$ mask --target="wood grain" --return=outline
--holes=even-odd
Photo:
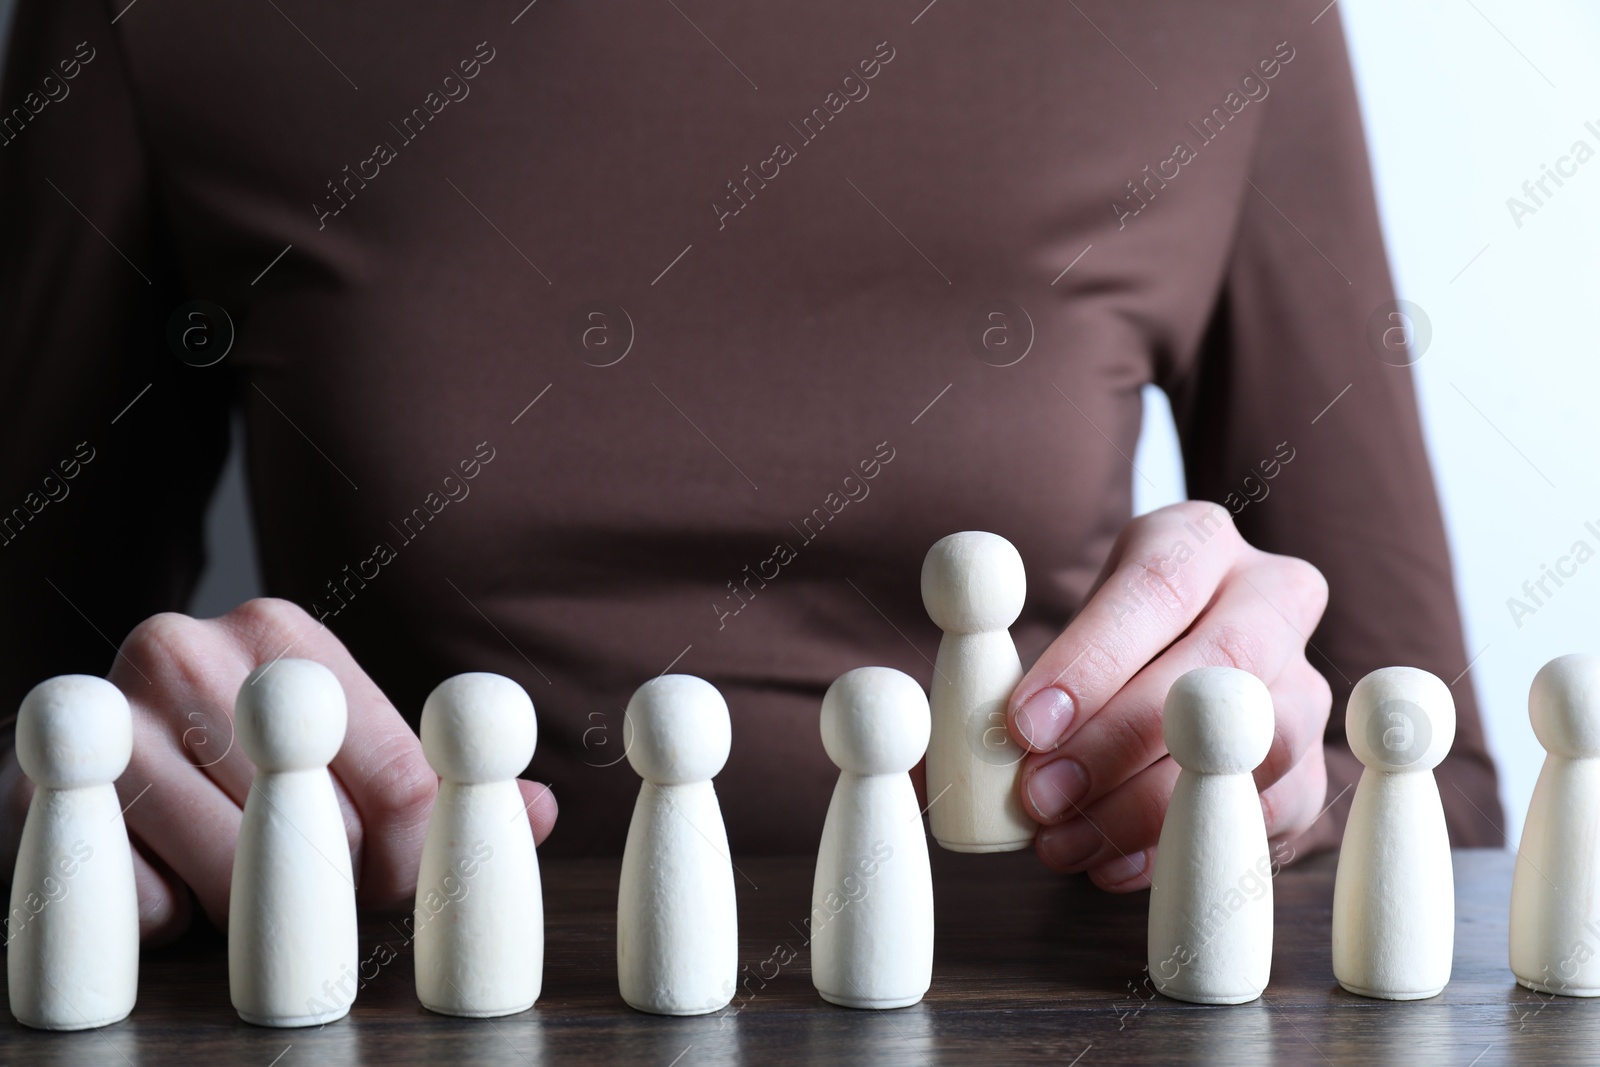
[[[1080,879],[1050,874],[1031,854],[959,855],[934,849],[937,934],[933,988],[921,1005],[892,1012],[854,1011],[824,1004],[811,987],[803,931],[810,906],[811,858],[739,859],[742,989],[727,1013],[692,1019],[659,1018],[631,1011],[618,998],[615,976],[616,861],[557,861],[546,864],[547,958],[543,995],[532,1011],[496,1020],[460,1020],[429,1014],[415,1001],[410,949],[398,919],[366,914],[361,923],[366,980],[350,1018],[320,1029],[284,1032],[248,1026],[233,1016],[227,993],[225,943],[207,930],[144,957],[138,1006],[127,1021],[99,1031],[58,1035],[26,1031],[5,1014],[0,1026],[0,1064],[131,1064],[451,1064],[621,1063],[684,1067],[705,1064],[857,1063],[917,1065],[1043,1063],[1089,1067],[1143,1063],[1443,1064],[1594,1063],[1600,1060],[1600,1003],[1534,994],[1516,985],[1506,963],[1506,934],[1512,855],[1498,850],[1456,852],[1457,928],[1453,981],[1438,999],[1401,1004],[1367,1000],[1340,991],[1330,973],[1332,855],[1286,868],[1278,877],[1273,981],[1261,1001],[1241,1007],[1204,1007],[1167,1000],[1142,989],[1147,894],[1111,897]]]

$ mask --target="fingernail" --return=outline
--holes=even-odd
[[[1075,814],[1090,785],[1084,768],[1075,760],[1064,758],[1045,764],[1028,776],[1026,787],[1028,801],[1041,822],[1054,822],[1070,812]]]
[[[1061,688],[1045,687],[1029,697],[1018,709],[1015,716],[1018,732],[1034,751],[1044,751],[1055,745],[1072,720],[1073,708],[1071,699]]]
[[[1113,887],[1136,877],[1144,871],[1147,863],[1146,852],[1142,850],[1129,855],[1119,856],[1103,865],[1094,872],[1097,881],[1104,886]]]
[[[1083,870],[1100,849],[1105,840],[1102,834],[1084,818],[1076,818],[1060,824],[1043,827],[1039,832],[1038,850],[1051,866],[1066,873],[1075,873]]]

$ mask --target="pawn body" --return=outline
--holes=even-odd
[[[1165,701],[1162,727],[1167,748],[1181,768],[1161,831],[1151,881],[1148,928],[1148,970],[1157,990],[1172,998],[1201,1004],[1238,1004],[1258,999],[1270,977],[1274,912],[1267,837],[1259,798],[1251,772],[1267,755],[1274,733],[1274,709],[1265,685],[1247,672],[1221,666],[1189,671],[1174,684]]]
[[[940,847],[961,852],[1019,851],[1032,843],[1037,827],[1022,809],[1019,787],[1024,752],[1006,730],[1006,704],[1024,672],[1009,630],[1020,614],[1025,600],[1026,576],[1020,556],[1007,540],[989,532],[963,532],[944,537],[929,550],[921,574],[922,596],[930,617],[945,633],[940,644],[931,685],[931,727],[926,766],[928,796],[938,798],[929,811],[930,828]]]
[[[35,687],[23,701],[17,724],[17,755],[21,768],[36,785],[21,835],[6,927],[9,1009],[23,1025],[49,1030],[75,1030],[108,1025],[128,1016],[136,1000],[139,953],[139,919],[131,851],[114,782],[126,767],[132,751],[132,720],[126,699],[112,683],[92,676],[55,677]]]
[[[1519,983],[1540,992],[1582,997],[1600,996],[1600,805],[1600,656],[1570,655],[1550,661],[1536,676],[1529,695],[1530,715],[1536,734],[1548,753],[1532,796],[1517,857],[1511,895],[1509,946],[1511,967]]]
[[[710,684],[689,675],[664,675],[642,685],[629,702],[624,723],[624,744],[630,764],[643,779],[626,841],[619,884],[617,953],[619,989],[624,1001],[638,1010],[665,1015],[697,1015],[718,1011],[731,1002],[737,977],[737,917],[732,865],[719,804],[710,779],[723,768],[731,746],[731,725],[725,701]]]
[[[420,733],[425,754],[441,780],[422,852],[414,917],[415,973],[418,998],[430,1011],[459,1016],[492,1017],[523,1012],[534,1004],[541,989],[544,940],[541,880],[534,841],[516,777],[532,761],[537,732],[534,708],[525,691],[510,679],[491,673],[455,675],[436,688],[424,704]]]
[[[355,894],[344,822],[327,766],[342,744],[346,723],[345,695],[330,670],[309,660],[282,659],[254,671],[241,688],[235,709],[235,725],[240,744],[257,768],[242,816],[231,882],[228,939],[230,997],[241,1019],[257,1025],[281,1027],[311,1026],[337,1020],[349,1012],[359,983]]]
[[[920,809],[908,772],[926,749],[931,726],[927,701],[919,685],[907,675],[889,668],[867,667],[848,672],[835,681],[824,697],[821,730],[826,750],[841,772],[826,815],[815,873],[810,921],[813,981],[823,999],[849,1008],[902,1008],[920,1001],[931,984],[934,930],[932,880]]]
[[[1391,667],[1372,672],[1355,685],[1347,704],[1346,730],[1351,749],[1366,767],[1357,785],[1340,850],[1335,883],[1332,926],[1332,960],[1335,977],[1348,992],[1393,1001],[1437,996],[1448,982],[1452,966],[1454,923],[1453,873],[1447,829],[1437,784],[1431,771],[1448,753],[1455,731],[1454,705],[1447,687],[1435,676],[1412,667]]]

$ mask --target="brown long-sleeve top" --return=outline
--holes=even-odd
[[[1191,496],[1225,503],[1252,544],[1317,564],[1332,588],[1312,658],[1331,681],[1330,800],[1360,771],[1342,738],[1343,698],[1363,672],[1398,662],[1456,679],[1466,665],[1446,546],[1405,360],[1371,339],[1392,292],[1339,20],[1303,3],[862,3],[852,0],[769,3],[211,4],[173,0],[22,0],[0,114],[0,705],[55,672],[106,670],[114,642],[149,613],[183,608],[202,566],[201,518],[227,449],[230,410],[245,412],[253,509],[266,588],[322,617],[408,717],[435,683],[458,670],[497,670],[529,689],[542,732],[531,774],[552,783],[563,813],[548,848],[565,853],[619,849],[638,781],[622,758],[621,712],[632,689],[668,667],[710,679],[729,700],[735,746],[717,786],[736,851],[813,848],[835,774],[817,737],[818,702],[831,678],[861,664],[889,664],[927,682],[938,635],[919,602],[919,566],[929,545],[956,529],[992,529],[1016,543],[1030,571],[1027,605],[1014,633],[1026,663],[1070,620],[1129,513],[1142,384],[1156,382],[1173,399]],[[1499,843],[1494,773],[1468,675],[1454,683],[1460,731],[1438,777],[1455,842]],[[198,368],[173,356],[168,325],[195,298],[224,307],[237,334],[224,360]]]

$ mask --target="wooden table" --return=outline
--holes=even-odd
[[[1481,1067],[1504,1063],[1600,1063],[1600,1002],[1537,995],[1515,985],[1506,963],[1506,938],[1512,855],[1496,851],[1456,852],[1457,932],[1453,981],[1438,999],[1404,1004],[1346,995],[1332,980],[1329,940],[1334,857],[1319,857],[1284,870],[1276,880],[1277,919],[1272,983],[1261,1001],[1240,1007],[1201,1007],[1168,1000],[1143,989],[1147,895],[1110,897],[1085,881],[1048,873],[1031,854],[959,856],[934,849],[937,938],[933,987],[922,1004],[895,1012],[857,1011],[829,1006],[813,992],[800,927],[810,909],[811,858],[739,859],[740,942],[747,986],[724,1015],[679,1019],[634,1013],[618,997],[615,975],[616,860],[546,863],[547,953],[543,995],[534,1010],[497,1020],[457,1020],[425,1012],[415,1000],[410,948],[389,917],[364,915],[361,934],[367,981],[349,1018],[316,1030],[271,1030],[240,1023],[229,1004],[224,941],[209,929],[143,958],[139,1004],[126,1022],[72,1035],[31,1032],[0,1012],[0,1064],[245,1064],[267,1067],[331,1064],[467,1064],[614,1063],[685,1067],[704,1064],[861,1063],[881,1064],[1042,1063],[1083,1067],[1134,1063],[1447,1064]]]

